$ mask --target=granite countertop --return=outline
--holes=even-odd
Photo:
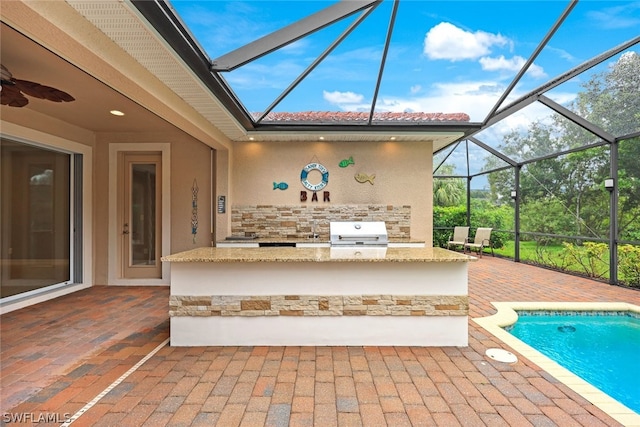
[[[298,248],[292,247],[240,248],[202,247],[160,258],[164,262],[180,262],[185,263],[198,262],[351,262],[465,262],[477,260],[476,257],[455,252],[440,248],[423,247],[407,248],[385,247],[342,247]]]

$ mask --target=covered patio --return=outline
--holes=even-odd
[[[50,425],[98,426],[218,425],[225,426],[341,426],[352,425],[375,426],[462,425],[483,426],[541,425],[578,426],[631,425],[639,419],[621,423],[478,326],[473,319],[496,313],[491,302],[510,301],[589,302],[623,302],[640,305],[639,291],[497,258],[485,257],[469,265],[470,314],[468,347],[216,347],[177,348],[169,346],[168,287],[94,287],[3,315],[0,356],[3,422],[18,421]],[[513,351],[520,359],[513,365],[494,361],[485,356],[486,349],[495,347]]]

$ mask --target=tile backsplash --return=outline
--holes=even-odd
[[[231,231],[233,235],[249,235],[254,234],[259,237],[278,238],[295,238],[306,237],[311,234],[315,223],[315,231],[320,237],[329,238],[329,223],[333,221],[385,221],[389,238],[410,238],[411,206],[373,205],[341,205],[319,206],[283,205],[247,205],[245,206],[233,206],[231,210]]]

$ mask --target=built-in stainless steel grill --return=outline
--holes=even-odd
[[[331,222],[330,225],[331,258],[338,259],[342,258],[347,259],[361,258],[372,259],[385,257],[388,244],[388,237],[385,222]]]
[[[372,222],[330,222],[330,240],[331,246],[381,246],[386,247],[388,244],[388,236],[385,223],[380,221]]]

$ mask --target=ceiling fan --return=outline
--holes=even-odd
[[[0,64],[1,69],[0,74],[0,81],[1,85],[0,96],[0,104],[15,107],[23,107],[30,102],[24,94],[37,98],[56,102],[70,102],[76,99],[65,92],[55,88],[30,81],[15,79],[11,73],[4,65]]]

